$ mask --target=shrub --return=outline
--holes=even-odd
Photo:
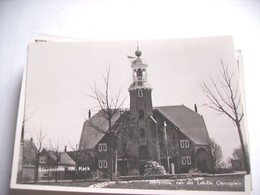
[[[129,171],[129,175],[135,175],[133,176],[139,175],[139,170],[135,169],[133,169]]]
[[[189,174],[197,174],[198,172],[198,174],[202,172],[196,168],[192,168],[190,169],[189,170]]]
[[[145,166],[144,176],[150,176],[163,175],[167,175],[167,173],[164,167],[159,165],[156,161],[147,161],[146,165]]]

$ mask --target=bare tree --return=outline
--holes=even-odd
[[[158,138],[159,143],[154,142],[156,143],[153,144],[154,150],[158,151],[160,156],[158,163],[164,165],[167,172],[170,173],[171,170],[170,163],[171,165],[170,161],[171,157],[173,160],[176,156],[177,155],[176,150],[176,143],[171,140],[175,140],[174,139],[171,134],[169,134],[167,127],[167,122],[165,121],[161,121],[157,119],[158,125]],[[161,162],[160,158],[165,158],[165,162],[163,159]],[[160,146],[158,148],[157,144]]]
[[[242,161],[243,157],[243,154],[241,146],[239,147],[234,149],[232,155],[232,157],[230,157],[229,162],[234,170],[244,170],[244,165],[245,167],[243,160]],[[245,145],[247,158],[248,158],[247,145]]]
[[[211,76],[210,81],[210,85],[203,82],[202,89],[209,101],[206,105],[210,108],[218,112],[219,113],[224,114],[233,121],[238,131],[240,141],[243,155],[243,160],[245,167],[246,173],[250,173],[249,161],[246,154],[246,150],[243,138],[241,127],[241,122],[244,116],[243,107],[241,101],[241,94],[239,89],[238,82],[233,74],[230,73],[227,66],[226,67],[221,59],[221,78],[215,81]]]
[[[38,180],[39,166],[39,164],[40,154],[43,148],[43,144],[46,137],[42,132],[42,128],[40,128],[39,132],[36,136],[36,139],[34,143],[35,145],[35,151],[34,149],[35,155],[35,167],[34,180],[35,184]]]
[[[58,178],[58,169],[59,163],[61,159],[60,160],[61,154],[61,150],[60,152],[61,148],[60,149],[61,145],[61,144],[59,140],[58,140],[53,144],[50,140],[50,150],[49,152],[51,156],[53,154],[54,155],[55,167],[55,182],[57,182]]]
[[[109,160],[109,172],[110,180],[114,179],[113,178],[113,159],[115,155],[114,146],[115,137],[115,133],[116,131],[112,128],[113,126],[113,118],[119,113],[122,108],[123,105],[126,98],[122,101],[120,101],[120,91],[116,93],[115,94],[111,92],[110,85],[110,68],[109,68],[105,77],[103,77],[105,85],[105,91],[103,92],[97,88],[96,83],[91,89],[93,94],[89,95],[92,98],[96,101],[101,112],[103,117],[107,120],[108,124],[108,125],[107,129],[101,129],[95,124],[93,124],[89,119],[88,124],[88,126],[90,126],[101,133],[105,134],[108,138],[108,142],[109,152],[111,153],[111,157]]]
[[[220,167],[222,165],[223,155],[222,150],[219,144],[218,144],[214,141],[215,140],[211,138],[210,141],[210,146],[212,158],[212,163],[214,171],[215,169]]]
[[[93,156],[91,150],[84,148],[80,150],[77,144],[75,147],[70,144],[69,144],[72,151],[73,152],[68,152],[71,157],[72,157],[76,164],[75,165],[76,176],[77,177],[73,176],[73,181],[76,179],[82,178],[82,174],[81,173],[83,169],[84,171],[84,176],[85,182],[88,177],[89,177],[90,169],[90,165],[93,165]]]
[[[173,138],[174,137],[170,136],[168,132],[170,132],[167,129],[167,125],[166,121],[164,121],[163,128],[159,130],[162,131],[163,135],[162,144],[164,145],[163,147],[164,153],[165,154],[161,153],[162,157],[164,155],[166,157],[167,163],[167,170],[169,174],[170,172],[170,163],[169,158],[171,157],[175,157],[177,155],[176,152],[176,143],[174,143],[172,142]]]
[[[114,145],[115,145],[114,149],[116,150],[116,154],[122,158],[123,162],[123,175],[127,175],[127,165],[126,160],[131,158],[134,154],[133,147],[134,144],[132,140],[129,136],[129,133],[136,123],[136,118],[131,116],[129,111],[125,111],[121,116],[119,120],[116,122],[115,127],[115,141]]]
[[[25,125],[27,122],[32,116],[32,112],[28,113],[29,112],[25,113],[22,124],[22,128],[20,142],[20,154],[19,154],[21,158],[18,159],[20,159],[19,162],[18,172],[17,179],[18,182],[23,182],[23,175],[24,159],[24,148],[25,150],[24,143]],[[32,152],[33,154],[34,156],[34,152]],[[32,148],[34,148],[33,146]]]
[[[235,148],[233,151],[232,156],[234,159],[242,159],[243,157],[242,149],[240,146],[239,148]],[[247,145],[245,145],[246,151],[246,153],[247,159],[249,154],[248,153]]]
[[[75,177],[75,175],[73,175],[73,183],[74,181],[76,179],[78,179],[79,172],[79,168],[81,159],[81,152],[78,148],[78,145],[75,146],[77,147],[74,147],[70,144],[69,143],[71,150],[72,148],[73,154],[73,160],[74,160],[76,164],[75,163],[76,174],[76,178]]]

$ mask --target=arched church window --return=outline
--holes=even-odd
[[[140,130],[140,136],[143,137],[145,136],[145,131],[142,127]]]
[[[143,110],[139,110],[138,115],[138,119],[140,120],[144,119],[144,111]]]
[[[134,70],[133,75],[135,78],[137,75],[137,74],[136,70]]]
[[[138,89],[138,97],[143,97],[143,93],[142,89]]]
[[[143,76],[147,75],[146,74],[146,72],[144,68],[142,72]]]
[[[137,71],[137,76],[142,76],[142,71],[143,70],[139,69]]]

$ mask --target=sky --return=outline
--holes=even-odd
[[[137,46],[137,41],[90,41],[86,42],[63,42],[59,43],[49,42],[32,43],[29,47],[26,91],[25,114],[27,119],[25,125],[25,139],[32,137],[36,140],[40,130],[46,135],[45,144],[46,148],[50,142],[61,144],[61,149],[66,145],[74,147],[79,143],[83,125],[88,116],[88,110],[92,108],[92,115],[96,112],[97,102],[87,94],[92,94],[91,88],[95,83],[100,90],[104,90],[103,77],[109,68],[111,73],[110,86],[113,94],[120,90],[122,99],[127,98],[124,107],[129,108],[129,99],[128,88],[132,81],[132,71],[130,62],[127,56],[134,56]],[[224,62],[238,79],[235,54],[231,36],[218,37],[176,39],[154,40],[138,40],[139,46],[142,53],[141,57],[148,65],[147,73],[149,82],[153,88],[152,95],[153,106],[184,105],[192,109],[197,104],[199,114],[203,115],[209,134],[222,148],[225,160],[232,155],[233,149],[239,147],[239,140],[237,131],[234,125],[225,115],[221,115],[203,105],[208,101],[200,88],[204,80],[208,84],[210,77],[215,79],[220,78],[220,59]]]

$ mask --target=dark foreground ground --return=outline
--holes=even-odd
[[[59,186],[80,187],[102,188],[137,189],[147,189],[152,190],[150,189],[163,190],[183,190],[206,191],[245,191],[244,175],[216,175],[214,176],[196,176],[183,178],[169,179],[151,179],[120,181],[111,181],[99,182],[91,181],[61,182],[63,181],[55,182],[43,182],[37,184],[40,185],[55,185]]]

